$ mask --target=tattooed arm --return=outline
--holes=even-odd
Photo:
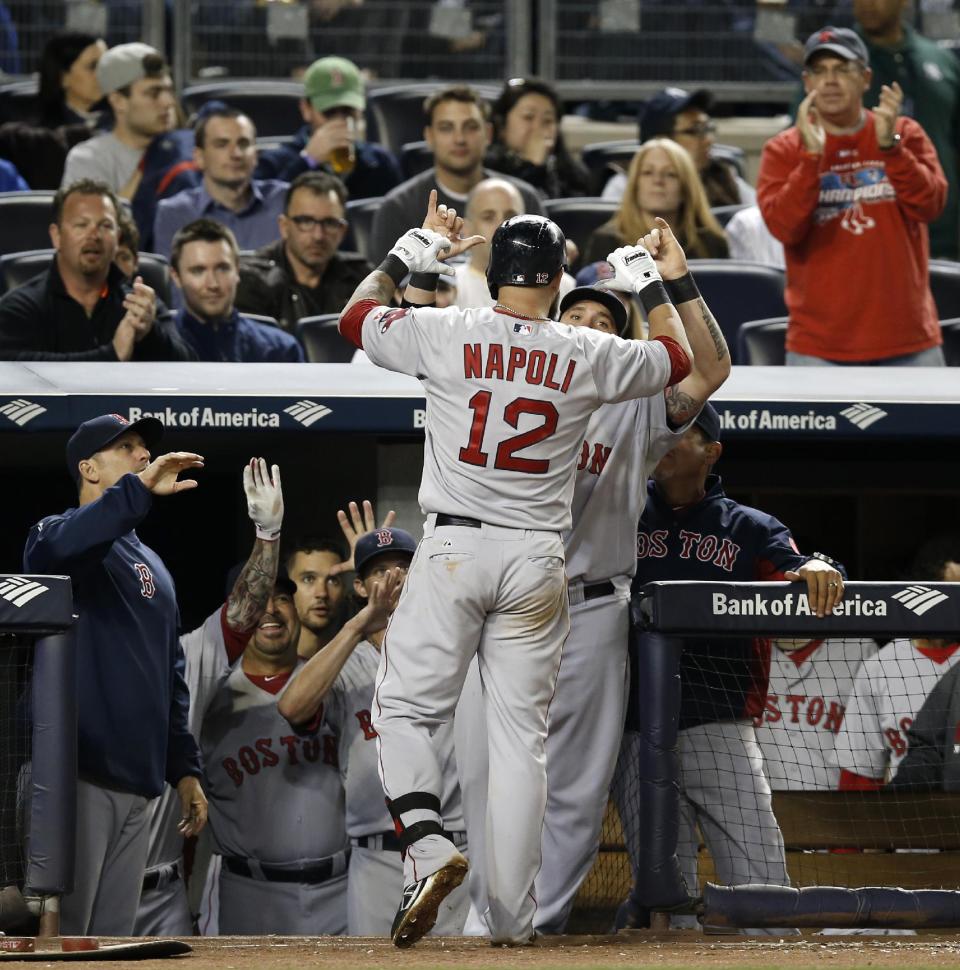
[[[284,509],[279,467],[275,465],[269,468],[264,458],[253,458],[244,469],[243,482],[249,517],[256,527],[256,538],[253,550],[238,577],[227,599],[225,618],[227,626],[236,633],[247,633],[256,626],[264,612],[276,580],[279,560],[279,541]]]
[[[279,542],[257,538],[250,556],[235,583],[227,600],[226,609],[226,622],[232,630],[239,633],[248,632],[254,628],[266,609],[267,601],[272,593],[277,574],[279,559]]]
[[[680,427],[695,416],[709,397],[719,388],[729,375],[731,367],[729,351],[723,333],[702,297],[698,296],[675,305],[692,350],[694,363],[690,374],[678,384],[667,389],[665,395],[668,422],[673,427]],[[666,221],[657,218],[655,229],[642,238],[641,243],[650,251],[665,282],[678,280],[688,274],[689,270],[683,250]]]

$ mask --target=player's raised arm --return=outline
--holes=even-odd
[[[730,354],[723,334],[697,287],[688,266],[685,254],[667,222],[657,216],[655,228],[639,241],[652,255],[681,321],[693,352],[693,365],[690,373],[683,381],[665,391],[668,420],[674,428],[689,422],[699,411],[705,402],[726,380],[731,370]]]
[[[359,348],[363,347],[361,334],[364,317],[374,308],[389,303],[397,287],[408,274],[440,274],[446,270],[442,260],[459,254],[484,241],[482,235],[452,241],[447,233],[432,229],[412,228],[399,238],[382,263],[359,284],[340,316],[339,327],[341,335]],[[447,208],[436,206],[437,195],[435,190],[430,193],[426,218],[427,225],[439,220],[445,223],[448,217]],[[455,225],[456,215],[454,210],[451,217]]]

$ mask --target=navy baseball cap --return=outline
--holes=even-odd
[[[560,317],[567,309],[579,302],[590,301],[603,305],[611,314],[618,334],[623,335],[627,327],[628,315],[624,304],[612,291],[600,289],[594,286],[578,286],[567,293],[563,298],[559,306],[559,313]]]
[[[412,535],[401,529],[389,527],[383,527],[365,534],[358,539],[354,551],[354,566],[357,574],[361,574],[366,566],[374,559],[383,554],[396,552],[407,553],[412,557],[416,551],[417,542]]]
[[[75,481],[79,482],[78,462],[89,458],[126,433],[133,432],[139,433],[152,455],[163,434],[164,426],[160,420],[152,417],[145,417],[132,422],[116,413],[96,417],[81,424],[68,441],[66,448],[66,460],[69,472]]]
[[[821,52],[828,52],[849,61],[859,61],[865,66],[869,66],[869,54],[863,41],[853,29],[827,26],[815,31],[805,42],[803,62],[805,67],[814,55]]]
[[[701,429],[709,441],[718,443],[721,439],[721,424],[719,416],[714,407],[708,402],[706,402],[694,422],[694,425]]]
[[[645,142],[657,136],[668,136],[672,135],[675,116],[691,107],[709,113],[714,106],[714,96],[708,89],[698,89],[692,92],[676,87],[670,87],[660,91],[641,106],[638,116],[640,141]]]

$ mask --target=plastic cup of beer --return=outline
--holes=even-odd
[[[357,128],[356,118],[350,116],[345,119],[347,126],[347,133],[350,140],[347,146],[335,148],[332,152],[330,158],[330,166],[337,175],[349,175],[354,169],[356,160],[355,143]]]

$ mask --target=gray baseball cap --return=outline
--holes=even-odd
[[[804,49],[803,64],[807,65],[815,54],[822,52],[830,53],[849,61],[859,61],[865,66],[869,66],[869,54],[863,41],[856,32],[848,28],[840,28],[828,25],[810,35],[805,44]]]
[[[95,74],[97,81],[104,96],[123,88],[147,76],[143,63],[145,57],[152,55],[163,58],[156,49],[144,43],[134,42],[115,46],[106,51],[98,61]]]

